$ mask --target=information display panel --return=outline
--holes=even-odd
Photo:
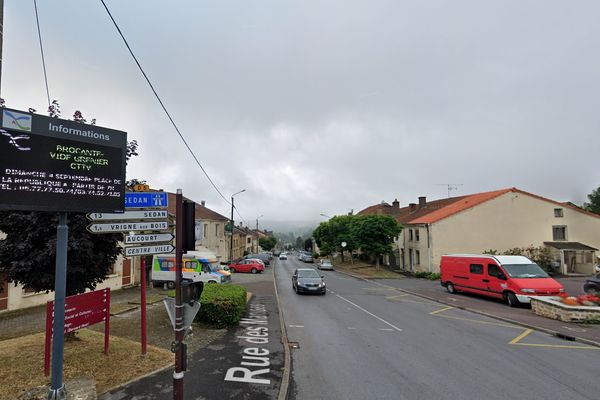
[[[87,212],[124,212],[126,149],[127,141],[126,132],[4,108],[1,113],[0,134],[0,209]]]

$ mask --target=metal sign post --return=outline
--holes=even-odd
[[[173,374],[173,389],[174,400],[184,400],[183,390],[184,388],[183,382],[184,375],[183,366],[183,342],[184,336],[182,294],[181,288],[182,276],[182,269],[183,247],[182,243],[183,231],[183,197],[181,189],[177,189],[176,200],[176,277],[176,282],[175,329],[175,340],[173,348],[175,351],[175,370]]]

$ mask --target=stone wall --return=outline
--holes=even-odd
[[[546,297],[531,296],[531,304],[532,310],[535,314],[550,318],[568,322],[580,322],[594,320],[600,321],[600,307],[582,306],[570,306],[552,298]]]

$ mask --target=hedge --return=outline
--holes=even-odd
[[[238,285],[227,284],[223,285],[219,284],[205,284],[200,300],[201,307],[194,321],[207,323],[218,328],[222,328],[237,324],[243,315],[246,309],[246,288]],[[169,297],[174,297],[175,291],[173,290],[169,292]]]

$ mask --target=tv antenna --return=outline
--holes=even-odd
[[[452,197],[451,196],[451,191],[455,190],[459,190],[458,189],[459,186],[463,186],[465,184],[459,183],[441,183],[436,185],[442,185],[447,187],[448,198]]]

